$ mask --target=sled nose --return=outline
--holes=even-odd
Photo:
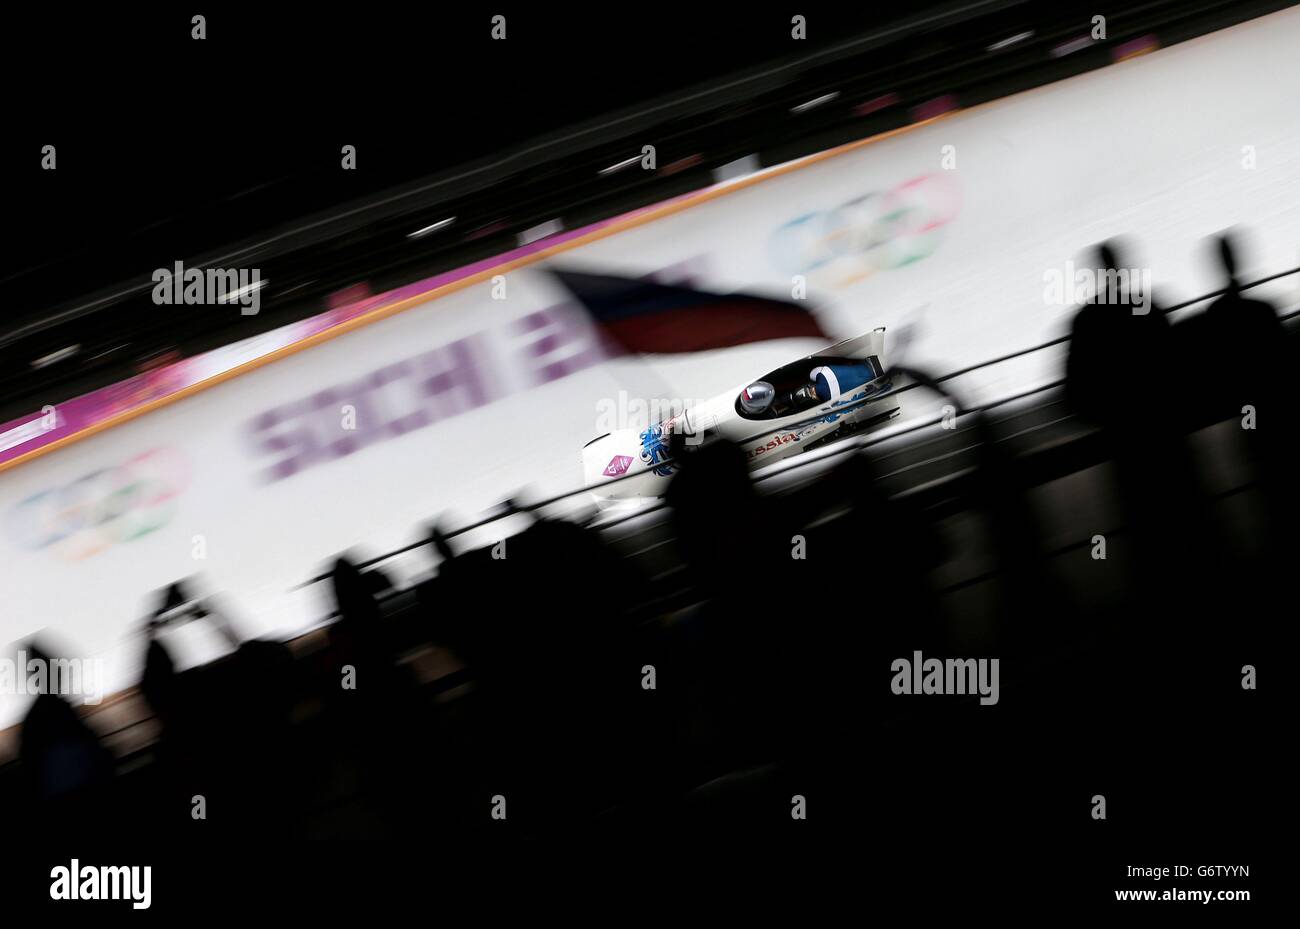
[[[588,490],[600,497],[614,499],[643,496],[654,496],[662,492],[668,480],[654,473],[650,464],[643,457],[643,432],[635,429],[625,429],[612,432],[592,440],[583,447],[584,480]],[[642,479],[633,478],[629,475],[641,475]]]
[[[645,467],[639,460],[640,448],[639,433],[635,430],[618,430],[590,440],[583,448],[584,477],[588,486],[597,485]]]

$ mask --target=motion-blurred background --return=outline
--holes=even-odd
[[[363,21],[210,14],[200,41],[187,14],[88,16],[11,103],[0,327],[0,630],[11,648],[104,662],[104,704],[0,694],[2,801],[13,810],[184,839],[195,794],[212,797],[224,835],[391,837],[432,832],[485,836],[495,796],[508,796],[519,833],[788,826],[791,795],[813,796],[821,826],[966,821],[1016,838],[1093,849],[1089,799],[1106,794],[1128,840],[1237,834],[1266,815],[1268,796],[1220,761],[1242,744],[1269,755],[1270,720],[1242,675],[1279,653],[1271,605],[1286,587],[1294,393],[1287,381],[1300,229],[1300,137],[1293,117],[1300,18],[1283,3],[1032,4],[950,2],[824,13],[661,17],[643,9],[600,23],[534,10],[504,13],[504,38],[493,38],[491,14],[400,12]],[[579,460],[610,408],[635,426],[634,400],[705,401],[827,345],[883,326],[905,414],[886,429],[753,476],[735,447],[715,442],[684,462],[667,500],[593,528]],[[621,352],[554,269],[799,302],[829,339],[790,337],[644,356]],[[915,653],[1000,659],[1003,693],[996,709],[953,697],[919,706],[888,691],[890,660]],[[184,267],[256,269],[256,313],[229,304],[158,305],[154,273]],[[1052,296],[1049,284],[1080,269],[1131,270],[1155,291],[1117,293]],[[14,22],[13,35],[49,38],[49,22]],[[1157,732],[1129,724],[1168,711]]]

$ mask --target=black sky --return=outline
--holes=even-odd
[[[809,38],[793,43],[787,11],[714,13],[634,4],[558,12],[537,7],[467,9],[351,7],[344,14],[322,5],[288,12],[219,10],[205,5],[207,40],[191,39],[191,10],[143,11],[114,6],[111,11],[49,10],[7,19],[4,79],[10,89],[0,176],[4,186],[6,242],[0,286],[19,284],[37,267],[57,265],[91,282],[109,278],[139,235],[166,236],[178,255],[218,246],[274,224],[488,154],[520,141],[741,70],[829,44],[882,21],[914,11],[915,6],[819,13],[808,10]],[[358,146],[358,171],[339,171],[340,147],[346,143]],[[40,171],[41,147],[56,145],[57,171]],[[491,40],[491,15],[506,15],[507,41]]]

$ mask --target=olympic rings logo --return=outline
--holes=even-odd
[[[838,284],[855,283],[879,271],[900,268],[929,256],[940,246],[943,228],[955,218],[960,209],[960,190],[951,175],[931,173],[915,177],[883,192],[870,192],[829,210],[803,214],[778,227],[769,240],[770,261],[784,273],[793,275],[819,272],[839,274]]]
[[[35,493],[10,508],[5,521],[9,537],[21,547],[32,551],[52,548],[69,560],[82,560],[121,542],[136,540],[166,525],[175,513],[175,500],[189,483],[189,470],[183,455],[172,448],[157,448],[134,457],[120,465],[94,470],[64,485]]]

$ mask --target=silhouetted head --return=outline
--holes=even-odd
[[[81,650],[74,643],[67,640],[55,630],[43,628],[17,644],[26,655],[27,660],[35,660],[47,665],[70,656],[81,654]]]
[[[429,530],[429,541],[443,562],[450,562],[456,557],[444,530],[439,524],[433,524]]]
[[[331,572],[331,578],[334,595],[340,612],[345,619],[367,619],[377,612],[370,583],[351,559],[345,555],[339,557],[335,563]]]
[[[1096,291],[1092,299],[1098,303],[1119,303],[1127,301],[1128,295],[1120,277],[1106,272],[1118,272],[1125,267],[1122,243],[1112,238],[1096,245],[1094,257],[1094,266],[1098,273]],[[1116,288],[1117,293],[1109,293],[1112,287]]]
[[[184,581],[176,581],[166,588],[158,611],[161,615],[184,605],[193,598],[184,590]]]
[[[1226,279],[1226,285],[1230,288],[1234,289],[1238,286],[1236,246],[1234,235],[1228,230],[1216,237],[1216,248],[1222,271]]]
[[[36,661],[47,665],[51,663],[51,652],[44,647],[44,645],[35,638],[31,638],[23,645],[23,649],[26,653],[28,661]]]
[[[1120,268],[1119,248],[1116,240],[1112,239],[1101,243],[1096,247],[1096,267],[1100,270],[1111,270]]]
[[[714,441],[703,445],[681,461],[680,472],[669,485],[666,496],[669,506],[676,508],[681,505],[711,509],[715,512],[726,509],[747,507],[752,491],[745,454],[735,444],[725,441]]]

